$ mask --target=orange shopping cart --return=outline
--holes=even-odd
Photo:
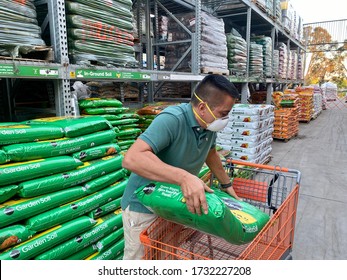
[[[150,260],[228,260],[232,259],[253,260],[291,259],[294,238],[296,215],[301,173],[296,170],[274,166],[255,164],[241,161],[227,160],[225,166],[233,181],[233,186],[237,194],[245,201],[257,207],[270,215],[270,220],[250,243],[241,245],[231,244],[218,237],[204,233],[192,228],[163,219],[159,217],[145,230],[141,233],[140,238],[145,250],[143,259]],[[213,183],[213,176],[211,176],[211,183]]]

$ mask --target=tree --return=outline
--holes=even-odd
[[[305,79],[307,84],[320,84],[330,80],[335,83],[340,87],[344,87],[347,82],[347,71],[346,67],[347,55],[347,40],[342,44],[332,40],[331,36],[327,30],[321,27],[312,28],[311,26],[307,26],[304,31],[306,36],[307,52],[311,54],[311,58]]]

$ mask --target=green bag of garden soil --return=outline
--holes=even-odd
[[[107,144],[106,144],[91,148],[75,153],[72,156],[84,162],[85,161],[89,161],[101,158],[106,156],[118,154],[121,151],[120,146],[114,143],[109,143]]]
[[[70,154],[77,152],[96,146],[105,144],[111,142],[115,138],[116,134],[113,130],[107,130],[105,131],[97,132],[87,135],[81,136],[74,138],[64,138],[58,139],[51,141],[42,141],[30,143],[20,144],[15,144],[2,147],[10,160],[15,162],[45,158]]]
[[[8,158],[6,153],[4,153],[6,152],[0,149],[0,164],[2,164],[6,163],[10,161]]]
[[[6,186],[0,187],[0,204],[8,200],[17,194],[20,188],[16,185],[9,185],[11,186]]]
[[[83,198],[64,205],[58,208],[53,209],[32,217],[26,220],[26,224],[29,229],[36,231],[41,231],[45,230],[54,226],[65,222],[74,218],[85,214],[101,206],[108,202],[116,199],[122,196],[128,180],[124,180],[116,184],[112,185],[105,189]]]
[[[23,242],[31,238],[35,233],[35,232],[30,230],[24,226],[22,225],[14,225],[4,228],[0,229],[0,251],[6,249]]]
[[[220,237],[233,244],[243,244],[251,242],[269,220],[269,216],[257,208],[245,202],[237,200],[227,194],[215,188],[213,193],[206,193],[206,198],[208,205],[208,214],[197,215],[190,213],[185,203],[185,199],[179,186],[163,183],[152,183],[139,188],[136,192],[138,199],[149,209],[159,216],[165,219],[194,228],[203,232]]]
[[[96,245],[98,252],[103,252],[109,248],[109,247],[120,239],[123,238],[124,234],[124,229],[122,228],[120,228],[107,236],[103,238],[96,243]]]
[[[97,178],[93,180],[89,181],[85,184],[84,185],[85,191],[89,194],[99,191],[111,185],[116,183],[122,179],[127,176],[127,172],[125,169],[121,169],[116,171]]]
[[[54,228],[48,230],[40,234],[36,235],[31,239],[12,248],[0,254],[0,260],[28,260],[33,258],[45,251],[46,251],[60,243],[64,242],[72,237],[77,235],[88,230],[93,227],[96,223],[96,221],[86,216],[82,216],[66,223],[58,226]]]
[[[125,112],[130,109],[127,107],[104,107],[102,108],[87,108],[82,110],[82,113],[88,115],[96,115],[113,114],[121,114]]]
[[[92,211],[88,214],[91,218],[96,219],[103,216],[116,210],[120,207],[121,199],[122,199],[120,196],[120,198],[113,200],[99,207]]]
[[[94,253],[98,251],[98,249],[96,245],[94,244],[92,244],[81,250],[72,255],[68,256],[65,260],[83,260],[89,257],[94,254]]]
[[[0,146],[21,143],[39,141],[54,139],[60,138],[64,136],[64,131],[62,128],[52,125],[48,124],[44,126],[33,124],[22,124],[16,123],[12,125],[8,125],[2,126],[0,122]]]
[[[21,199],[11,200],[4,203],[0,205],[0,228],[14,223],[41,213],[47,211],[56,207],[75,200],[83,197],[87,195],[86,190],[82,187],[76,187],[65,190],[52,193],[29,199]]]
[[[109,156],[96,160],[84,163],[84,165],[72,171],[57,174],[23,182],[19,184],[21,188],[17,195],[23,197],[32,197],[48,193],[65,189],[74,186],[79,185],[94,179],[118,170],[122,168],[123,155],[117,155],[115,156]]]
[[[74,236],[73,238],[60,244],[49,250],[39,255],[34,259],[38,260],[61,260],[66,258],[71,255],[76,253],[86,247],[109,235],[114,231],[118,231],[119,228],[122,228],[122,218],[121,211],[117,213],[113,213],[107,216],[97,220],[97,224],[89,230],[79,235]]]
[[[110,123],[104,118],[99,116],[80,116],[78,117],[56,117],[35,119],[25,122],[27,124],[35,125],[44,127],[49,126],[55,126],[63,129],[64,133],[63,135],[58,137],[52,138],[47,139],[57,139],[63,137],[65,134],[65,137],[72,138],[101,131],[110,129],[112,127]]]
[[[69,156],[60,156],[46,159],[42,159],[30,161],[0,165],[0,186],[8,185],[20,182],[61,172],[72,170],[84,164],[79,160]]]
[[[79,100],[79,107],[83,109],[87,108],[91,108],[110,107],[121,107],[123,106],[122,102],[116,99],[108,98],[86,98],[88,99]]]
[[[121,239],[113,245],[107,250],[103,252],[98,252],[91,256],[92,257],[87,258],[87,260],[113,260],[120,256],[123,253],[124,249],[124,239]]]
[[[133,113],[124,113],[126,114],[110,115],[103,115],[101,116],[110,121],[111,121],[127,119],[138,119],[141,117],[137,114]]]

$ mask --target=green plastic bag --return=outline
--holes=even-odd
[[[118,132],[116,132],[116,136],[117,138],[127,136],[133,136],[137,137],[142,132],[141,129],[137,128],[134,128],[130,129],[121,130]]]
[[[14,225],[4,228],[0,229],[0,251],[6,249],[23,242],[31,238],[35,233],[35,232],[30,230],[24,226],[22,225]]]
[[[54,139],[60,138],[64,136],[64,132],[62,128],[56,127],[58,126],[48,125],[42,126],[33,124],[31,125],[15,123],[13,125],[1,126],[0,122],[0,146],[21,143],[39,141]]]
[[[24,199],[14,200],[8,201],[0,205],[0,228],[22,220],[36,215],[43,212],[47,211],[56,207],[75,200],[86,196],[86,192],[84,188],[80,187],[76,187],[61,191],[60,191],[37,197],[30,199]]]
[[[17,194],[20,188],[16,185],[12,185],[8,186],[0,187],[0,203],[2,203],[8,200]]]
[[[125,125],[120,125],[116,126],[118,127],[120,131],[123,130],[128,129],[139,128],[138,124],[127,124]]]
[[[110,234],[114,231],[122,227],[122,216],[120,212],[118,213],[113,213],[101,219],[97,219],[97,224],[89,230],[79,235],[75,236],[71,239],[62,243],[47,251],[39,255],[34,259],[38,260],[61,260],[66,258],[71,255],[76,253],[82,249],[93,244],[99,240]]]
[[[94,260],[113,260],[120,256],[123,253],[124,249],[124,239],[121,239],[107,250],[103,252],[98,252],[89,258],[87,259]]]
[[[89,257],[94,254],[98,250],[95,244],[93,244],[79,251],[72,255],[68,256],[65,260],[83,260]]]
[[[112,200],[114,200],[122,196],[126,185],[128,180],[124,180],[116,185],[113,185],[105,189],[88,196],[81,199],[51,210],[32,217],[26,220],[26,226],[30,229],[36,231],[41,231],[45,230],[54,226],[65,222],[74,218],[85,214],[91,211]]]
[[[91,115],[95,115],[112,114],[120,114],[125,112],[130,108],[124,107],[119,108],[117,107],[106,107],[102,108],[87,108],[82,110],[83,115],[84,114]]]
[[[2,164],[6,163],[10,161],[7,156],[6,152],[0,149],[0,164]]]
[[[71,154],[86,149],[96,146],[111,142],[115,138],[116,134],[113,130],[107,130],[86,135],[75,138],[65,138],[57,139],[53,141],[43,141],[31,143],[21,144],[15,144],[3,147],[3,151],[4,150],[11,161],[16,161],[16,162],[28,160],[32,160],[41,158],[45,158],[64,155]]]
[[[89,194],[99,191],[111,185],[116,183],[120,180],[124,178],[127,174],[125,169],[121,169],[116,171],[97,178],[93,180],[87,182],[84,186],[85,190]]]
[[[138,122],[140,120],[136,119],[132,119],[128,118],[130,119],[123,119],[110,121],[111,125],[113,126],[117,126],[129,124],[133,124]]]
[[[85,161],[89,161],[101,158],[106,156],[118,154],[121,150],[119,146],[117,144],[113,143],[109,143],[107,144],[106,144],[91,148],[75,153],[72,156],[84,162]]]
[[[74,169],[84,164],[79,160],[69,156],[60,156],[51,158],[17,163],[13,163],[4,165],[0,165],[0,186],[10,185],[11,184],[21,182],[32,179],[49,175]]]
[[[103,175],[116,171],[122,168],[123,155],[117,155],[115,156],[110,156],[100,159],[89,162],[85,162],[84,165],[79,168],[72,171],[57,174],[32,180],[20,183],[19,185],[21,188],[18,193],[19,196],[24,197],[32,197],[44,194],[69,188],[78,185],[83,184],[86,182],[102,176]]]
[[[80,116],[76,117],[57,117],[34,119],[24,123],[30,124],[34,124],[38,126],[50,126],[54,125],[63,129],[65,137],[72,138],[93,133],[100,131],[107,130],[112,127],[110,123],[104,118],[99,116]],[[62,137],[49,138],[52,139],[57,139],[63,137]]]
[[[190,213],[186,205],[184,197],[179,186],[163,183],[151,183],[141,187],[135,192],[139,200],[149,209],[162,218],[173,221],[222,238],[228,242],[239,245],[251,242],[269,220],[269,216],[257,208],[245,202],[236,200],[226,193],[218,189],[214,188],[214,193],[205,193],[208,206],[208,214],[199,215]]]
[[[103,252],[109,248],[109,247],[120,239],[124,237],[124,229],[122,228],[120,228],[107,236],[103,238],[96,243],[96,245],[98,252]]]
[[[122,102],[116,99],[108,98],[86,98],[88,99],[79,100],[79,107],[83,109],[87,108],[91,108],[110,107],[121,107],[123,106]]]
[[[96,219],[103,216],[116,210],[120,207],[121,200],[121,196],[120,198],[113,200],[103,205],[102,205],[89,213],[89,216],[94,219]]]
[[[60,243],[70,239],[70,238],[88,230],[93,227],[96,223],[96,221],[86,216],[82,216],[73,220],[42,233],[34,236],[33,238],[0,254],[0,260],[28,260],[33,258],[45,251],[46,251]]]
[[[137,114],[133,113],[124,113],[126,114],[110,115],[103,115],[101,116],[110,121],[111,121],[127,119],[138,119],[141,117]]]

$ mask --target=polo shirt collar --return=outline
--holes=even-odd
[[[189,125],[193,128],[201,127],[197,121],[194,114],[193,110],[192,105],[191,103],[188,104],[187,113]]]

